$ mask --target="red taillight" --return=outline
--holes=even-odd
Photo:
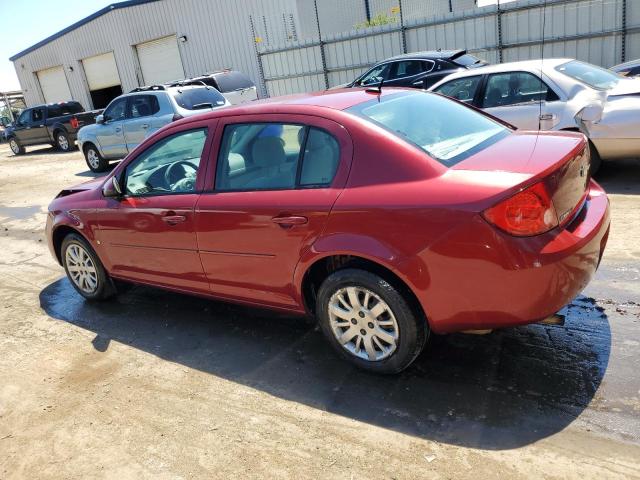
[[[545,233],[558,225],[558,218],[552,201],[543,182],[540,182],[520,192],[483,212],[484,218],[488,221],[511,235],[520,236],[531,236]]]
[[[79,122],[77,118],[76,117],[72,117],[70,121],[70,124],[72,128],[77,129],[79,125]]]

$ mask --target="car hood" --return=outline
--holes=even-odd
[[[102,176],[90,180],[67,188],[61,191],[56,198],[67,196],[72,194],[84,191],[100,189],[102,186],[106,177],[107,176]]]
[[[86,125],[80,128],[77,135],[79,140],[84,136],[93,135],[96,130],[100,128],[100,124],[93,123],[93,124]]]

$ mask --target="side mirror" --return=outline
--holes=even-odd
[[[96,116],[95,120],[96,124],[103,124],[105,121],[104,115],[103,114],[99,114],[101,115]]]
[[[102,190],[103,196],[107,198],[118,198],[122,196],[122,190],[117,177],[114,176],[104,184]]]

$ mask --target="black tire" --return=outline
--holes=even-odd
[[[595,175],[599,170],[601,166],[602,162],[601,158],[594,144],[589,140],[590,158],[590,172],[591,176],[595,176]]]
[[[96,173],[105,172],[108,168],[109,162],[103,158],[98,149],[92,144],[87,144],[84,148],[84,154],[86,163],[90,170]]]
[[[54,137],[55,145],[57,149],[63,152],[69,152],[72,148],[71,142],[70,142],[68,134],[62,130],[58,130],[54,132]]]
[[[411,308],[411,301],[405,297],[400,291],[379,276],[364,270],[349,268],[335,272],[326,278],[319,289],[316,309],[318,321],[326,338],[339,355],[364,370],[381,374],[397,374],[406,368],[416,359],[423,349],[429,335],[429,329],[426,319]],[[397,325],[397,340],[395,344],[395,348],[389,356],[376,360],[363,359],[343,346],[338,340],[332,327],[329,312],[329,306],[333,295],[348,287],[354,287],[368,290],[384,301],[390,309]],[[365,324],[359,332],[366,332],[360,336],[364,339],[375,330],[368,330]],[[367,318],[363,317],[362,321],[367,323],[370,329],[374,328]],[[356,330],[362,326],[355,326],[354,321],[358,322],[357,317],[350,320]],[[342,333],[352,329],[350,325],[341,328],[347,328]],[[362,348],[362,343],[359,350],[363,355]],[[353,341],[357,350],[357,342]]]
[[[81,295],[88,300],[105,300],[113,296],[117,292],[112,281],[96,253],[86,240],[79,235],[71,233],[66,236],[62,242],[60,254],[65,271],[70,282],[76,291]],[[92,291],[88,291],[80,287],[72,277],[69,268],[74,266],[68,264],[67,257],[67,251],[74,246],[79,247],[84,250],[90,259],[95,270],[97,284]]]
[[[16,155],[20,155],[25,153],[25,148],[18,142],[17,138],[13,137],[9,138],[9,144],[11,149],[15,156]]]

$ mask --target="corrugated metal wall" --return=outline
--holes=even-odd
[[[113,51],[124,91],[128,91],[140,85],[141,78],[135,52],[135,44],[173,34],[188,36],[186,43],[178,43],[186,76],[195,75],[228,66],[245,72],[260,85],[258,67],[248,15],[254,16],[256,35],[262,38],[262,45],[268,46],[275,42],[280,43],[290,35],[283,17],[293,16],[295,24],[299,22],[296,0],[270,0],[267,9],[263,0],[163,0],[111,11],[49,43],[15,60],[14,65],[28,105],[38,104],[44,101],[34,73],[45,68],[63,65],[73,98],[87,107],[91,105],[88,89],[80,59],[99,54]]]
[[[543,0],[522,0],[502,5],[499,15],[496,6],[477,8],[473,0],[452,0],[453,12],[449,12],[449,0],[402,0],[407,52],[456,48],[465,49],[492,63],[504,62],[537,58],[541,56],[542,26],[545,17],[545,57],[572,57],[607,67],[622,62],[622,22],[623,0],[547,0],[546,9]],[[326,68],[329,86],[333,86],[353,79],[372,63],[402,53],[402,35],[396,23],[372,28],[352,30],[342,33],[323,35]],[[305,60],[301,63],[295,45],[275,47],[277,54],[268,48],[261,48],[261,59],[266,66],[265,77],[268,93],[272,96],[325,87],[320,46],[309,40],[304,44]],[[640,58],[640,0],[627,0],[626,59]],[[373,14],[382,11],[392,14],[398,5],[397,0],[370,0]]]

